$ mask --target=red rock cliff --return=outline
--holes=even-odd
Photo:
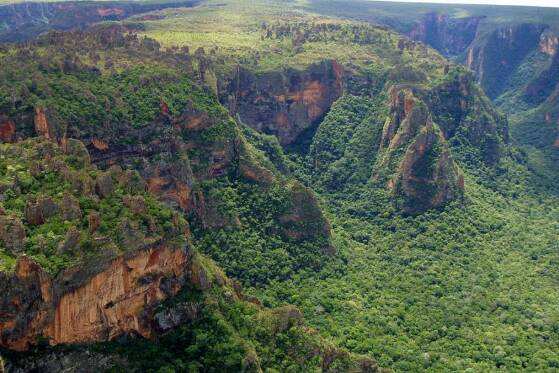
[[[0,304],[0,346],[16,350],[26,350],[41,337],[47,338],[51,345],[66,343],[77,343],[105,341],[126,333],[137,333],[145,337],[150,337],[153,331],[147,317],[150,307],[178,292],[184,283],[187,273],[189,261],[189,253],[182,249],[160,245],[138,251],[133,254],[119,257],[106,264],[104,268],[93,274],[82,273],[90,269],[76,270],[68,270],[54,279],[50,277],[35,263],[26,257],[20,258],[15,273],[11,276],[3,275],[3,298]],[[68,288],[65,283],[78,284]]]
[[[321,63],[313,65],[302,71],[292,70],[270,72],[257,75],[240,68],[221,95],[221,99],[229,108],[231,114],[238,114],[245,123],[257,130],[270,134],[276,135],[282,145],[288,145],[294,143],[303,132],[311,127],[325,115],[335,100],[341,96],[343,89],[343,68],[335,61],[325,61]]]

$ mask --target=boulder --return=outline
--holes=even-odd
[[[105,198],[112,194],[114,190],[114,186],[113,179],[110,173],[101,173],[97,178],[95,184],[95,191],[97,195],[101,198]]]
[[[71,227],[67,232],[64,241],[61,242],[58,247],[58,253],[63,254],[67,253],[76,249],[79,245],[81,237],[80,231],[75,227]]]
[[[38,197],[35,201],[31,200],[28,201],[25,210],[25,217],[27,222],[31,225],[39,225],[43,224],[46,220],[53,216],[57,214],[59,210],[59,206],[49,197]]]
[[[121,242],[123,247],[127,248],[142,247],[145,236],[140,230],[137,223],[128,219],[123,219],[119,225],[119,238]]]
[[[101,219],[99,213],[95,211],[91,211],[88,216],[89,232],[92,233],[96,232],[99,227],[101,223]]]
[[[145,201],[145,199],[141,196],[140,195],[136,196],[127,195],[123,197],[123,203],[135,214],[141,214],[145,213],[147,209]]]

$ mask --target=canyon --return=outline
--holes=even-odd
[[[0,45],[0,308],[0,366],[9,372],[79,370],[180,371],[289,371],[376,372],[381,365],[396,371],[525,369],[544,370],[555,367],[557,299],[554,243],[557,235],[556,151],[559,147],[558,35],[553,11],[543,19],[531,8],[522,16],[507,8],[385,4],[364,1],[254,2],[211,0],[169,3],[24,3],[0,7],[0,41],[24,41]]]

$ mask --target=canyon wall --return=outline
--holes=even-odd
[[[413,40],[420,41],[429,45],[437,50],[446,56],[454,56],[463,53],[469,46],[475,38],[480,22],[485,18],[478,16],[458,18],[454,18],[442,13],[431,12],[427,14],[420,20],[416,22],[411,31],[408,32],[408,36]]]
[[[103,263],[97,263],[93,267],[73,268],[65,271],[54,278],[50,276],[36,263],[24,256],[18,260],[14,274],[0,274],[2,291],[0,302],[0,346],[22,352],[45,338],[52,345],[74,343],[81,343],[110,340],[125,333],[135,333],[149,338],[153,332],[151,321],[150,307],[175,294],[182,288],[188,276],[189,252],[187,248],[176,248],[161,244],[141,249]]]
[[[546,29],[545,25],[527,23],[508,26],[500,27],[493,31],[487,36],[478,41],[468,49],[465,62],[466,66],[475,72],[478,80],[488,96],[493,99],[500,95],[507,87],[509,79],[529,53],[539,46],[541,33]]]
[[[238,114],[244,123],[259,131],[277,136],[283,146],[293,144],[307,130],[318,123],[329,109],[334,101],[341,96],[343,89],[343,68],[336,61],[328,60],[321,63],[312,65],[301,71],[292,69],[262,73],[254,73],[240,67],[220,94],[222,103],[228,108],[232,114]]]

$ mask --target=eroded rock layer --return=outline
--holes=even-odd
[[[14,275],[2,274],[2,291],[4,295],[0,304],[0,314],[3,320],[0,324],[1,346],[19,351],[24,350],[37,343],[40,338],[47,338],[50,345],[102,341],[109,340],[126,333],[136,333],[149,338],[153,332],[149,316],[149,307],[177,293],[185,283],[189,261],[188,250],[161,245],[155,245],[128,255],[119,257],[104,264],[98,264],[97,273],[92,274],[86,269],[70,269],[53,278],[36,263],[26,256],[19,258]]]
[[[406,213],[416,213],[441,206],[462,196],[464,189],[464,181],[462,173],[452,159],[448,145],[441,130],[433,121],[426,105],[415,97],[410,89],[399,89],[395,86],[390,93],[390,116],[384,125],[378,159],[373,176],[375,180],[386,180],[387,186],[394,196],[396,204]]]
[[[259,74],[240,68],[232,79],[222,95],[222,100],[229,108],[232,113],[238,113],[243,121],[250,126],[265,133],[276,135],[282,145],[288,145],[294,143],[302,133],[322,118],[335,100],[341,96],[343,89],[343,68],[336,61],[328,60],[321,63],[309,66],[306,70],[300,71],[292,69]]]

